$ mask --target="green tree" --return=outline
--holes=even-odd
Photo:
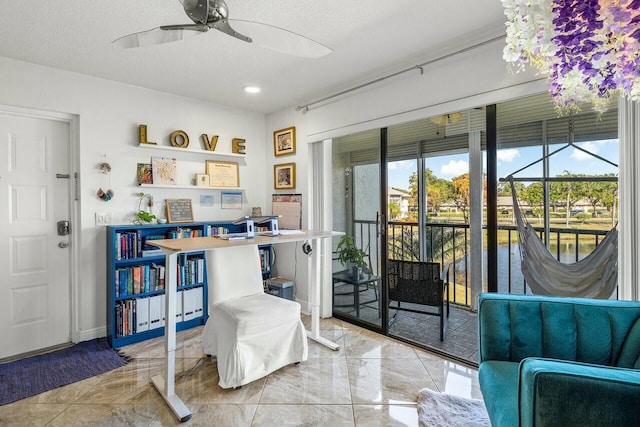
[[[526,201],[528,205],[533,213],[539,220],[541,223],[544,212],[544,185],[540,182],[534,182],[528,186],[524,187],[518,198],[523,201]]]
[[[469,222],[468,217],[468,211],[470,204],[470,188],[469,173],[466,173],[454,178],[453,177],[454,202],[458,208],[462,210],[464,222],[467,223]]]
[[[497,196],[502,197],[511,197],[512,193],[511,192],[511,186],[509,182],[498,182],[497,187]],[[525,186],[522,182],[514,182],[514,186],[517,194],[521,194]]]
[[[452,182],[438,177],[434,175],[432,170],[428,168],[425,171],[425,184],[427,188],[427,206],[438,216],[442,205],[447,202],[453,200],[453,186]],[[409,178],[409,214],[412,219],[417,220],[418,202],[418,182],[416,173],[412,173]]]
[[[409,178],[409,192],[410,194],[408,202],[408,220],[417,221],[418,205],[418,186],[417,173],[413,172]]]
[[[557,182],[552,182],[550,187],[551,199],[554,202],[562,202],[565,206],[565,226],[569,227],[570,212],[577,201],[585,197],[584,182],[574,181],[561,181]],[[574,174],[566,170],[558,177],[568,178],[572,178],[585,175],[580,175]]]
[[[453,200],[457,207],[462,210],[465,224],[469,222],[468,213],[470,205],[470,177],[469,173],[466,173],[452,179],[453,186]],[[486,174],[483,174],[482,185],[483,183],[483,201],[486,203],[487,196],[486,191]]]
[[[585,199],[586,198],[592,206],[592,217],[597,217],[597,206],[600,205],[606,207],[608,211],[609,209],[605,202],[613,203],[614,198],[614,194],[617,193],[617,182],[597,181],[584,182]],[[606,174],[602,175],[598,175],[596,176],[611,177],[615,177],[615,174]]]
[[[400,217],[401,211],[401,210],[400,206],[398,202],[394,201],[390,202],[388,206],[389,212],[389,218],[392,220],[396,220]]]
[[[611,216],[611,223],[612,227],[615,226],[617,219],[618,188],[618,182],[603,182],[607,190],[605,192],[601,201],[602,206],[606,208],[610,212]]]
[[[432,175],[429,180],[429,176],[426,181],[427,189],[427,205],[433,210],[436,215],[438,215],[443,204],[453,199],[454,191],[452,182]]]
[[[520,200],[526,201],[531,208],[542,207],[544,204],[544,187],[543,183],[539,182],[535,182],[526,187],[525,186],[519,196]]]

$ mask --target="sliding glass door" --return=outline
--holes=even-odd
[[[385,169],[381,167],[381,130],[375,130],[344,137],[333,141],[333,182],[334,230],[345,232],[344,237],[334,239],[333,269],[332,273],[333,293],[333,312],[335,316],[363,323],[374,329],[381,330],[382,324],[383,297],[382,293],[383,279],[383,272],[381,248],[384,236],[381,231],[385,220],[381,203],[381,184]]]

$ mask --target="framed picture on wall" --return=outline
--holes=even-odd
[[[296,176],[295,175],[295,163],[285,163],[274,165],[274,189],[294,189]]]
[[[209,185],[212,187],[239,187],[240,182],[239,179],[239,166],[237,162],[206,160],[206,174],[209,175]]]
[[[295,127],[289,127],[274,132],[274,155],[279,156],[291,154],[295,154],[296,150]]]

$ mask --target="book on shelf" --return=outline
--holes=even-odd
[[[137,294],[141,293],[141,270],[142,266],[134,266],[136,267],[132,267],[133,273],[133,294]]]
[[[196,229],[178,227],[177,229],[171,230],[167,232],[167,238],[172,239],[199,237],[201,236],[200,230]]]
[[[142,248],[142,241],[141,231],[140,231],[116,233],[115,259],[119,260],[136,258],[141,256]]]
[[[142,257],[151,257],[160,256],[164,254],[163,250],[158,248],[157,249],[145,250],[142,251]]]
[[[115,294],[116,298],[123,298],[129,296],[133,296],[138,294],[151,292],[164,289],[164,281],[165,267],[160,265],[152,264],[143,265],[119,268],[116,269],[114,275]]]
[[[165,235],[161,234],[156,234],[158,235],[149,235],[143,238],[143,251],[146,250],[154,250],[159,249],[155,246],[147,244],[148,241],[157,240],[161,240],[166,239]]]
[[[127,269],[127,292],[125,292],[129,295],[133,295],[134,291],[133,290],[133,273],[131,268]]]
[[[229,232],[228,228],[224,227],[218,227],[210,225],[206,225],[205,227],[204,234],[207,236],[215,236],[228,234]]]

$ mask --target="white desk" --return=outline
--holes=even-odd
[[[177,276],[177,255],[181,253],[223,249],[227,247],[246,245],[278,244],[302,241],[310,241],[312,245],[312,272],[309,296],[309,304],[311,308],[311,330],[307,330],[307,337],[337,351],[340,346],[320,336],[319,328],[320,314],[320,268],[321,240],[342,234],[325,231],[306,231],[301,234],[279,235],[274,237],[268,236],[257,236],[251,239],[237,240],[225,240],[215,237],[207,237],[148,241],[147,243],[161,248],[166,255],[165,300],[165,347],[167,362],[165,375],[158,375],[151,378],[152,382],[181,422],[185,422],[191,418],[191,412],[175,393],[176,310]]]

